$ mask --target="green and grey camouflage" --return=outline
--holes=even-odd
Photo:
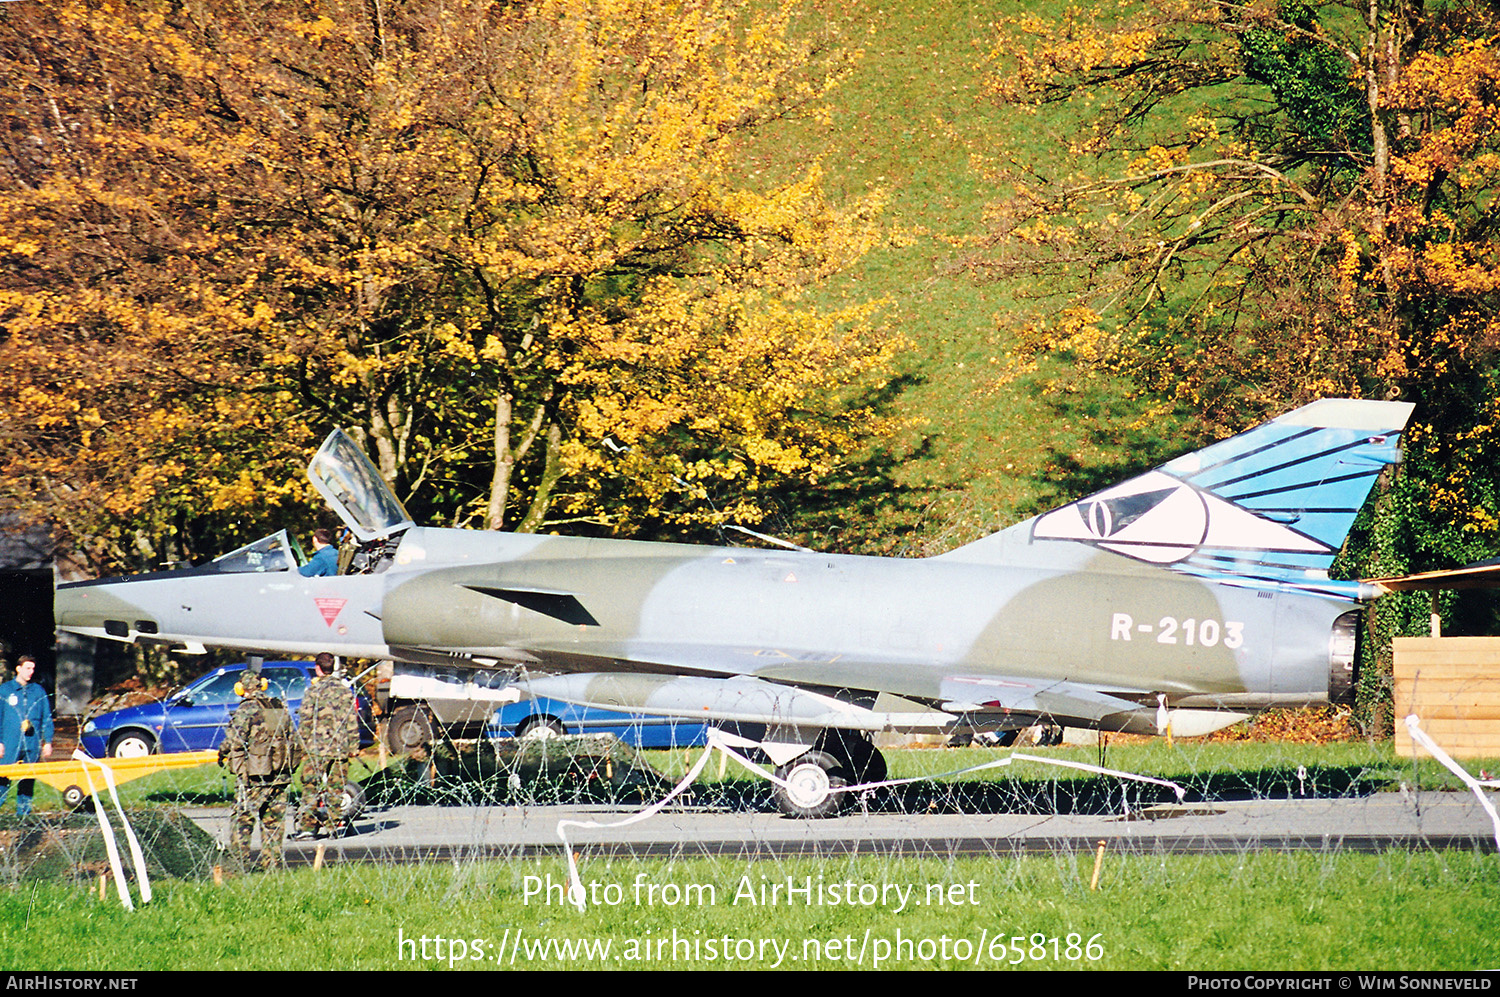
[[[266,778],[280,776],[289,781],[291,773],[300,760],[300,751],[295,739],[290,714],[281,700],[269,696],[251,695],[246,697],[232,715],[224,739],[219,748],[219,763],[238,777]]]
[[[324,825],[330,832],[337,829],[343,818],[343,789],[348,776],[349,758],[358,750],[359,742],[356,699],[352,691],[336,676],[317,676],[302,700],[298,713],[298,734],[307,758],[302,770],[302,794],[297,816],[298,830],[315,831]],[[319,817],[320,803],[326,808],[326,816]]]
[[[269,869],[281,867],[288,785],[301,754],[288,711],[282,701],[259,692],[250,692],[231,715],[225,738],[219,749],[219,763],[236,776],[236,795],[229,845],[230,856],[242,869],[250,867],[250,848],[254,827],[258,820],[261,827],[261,868]]]
[[[307,755],[327,757],[338,756],[347,757],[358,750],[357,704],[353,692],[339,679],[331,675],[314,678],[298,709],[298,733],[303,750]]]

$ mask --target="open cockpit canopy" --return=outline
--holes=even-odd
[[[361,543],[386,538],[414,525],[407,511],[357,444],[341,430],[334,429],[308,464],[308,476],[315,489],[319,492]]]

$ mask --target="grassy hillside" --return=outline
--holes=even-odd
[[[1035,380],[1002,383],[1003,360],[1009,343],[999,320],[1035,303],[1033,287],[977,282],[963,264],[983,230],[984,207],[1000,194],[982,164],[1010,157],[1045,168],[1057,158],[1060,123],[997,107],[983,96],[981,63],[992,43],[993,4],[942,1],[893,6],[859,0],[833,14],[842,42],[864,50],[858,68],[835,95],[831,124],[787,126],[768,136],[753,157],[753,168],[774,174],[778,163],[821,159],[833,194],[888,193],[888,241],[828,291],[841,298],[886,300],[886,323],[910,342],[888,404],[905,426],[852,480],[826,498],[834,507],[774,524],[822,548],[898,554],[936,554],[1093,489],[1192,445],[1169,431],[1129,429],[1142,410],[1108,383],[1086,393],[1044,394]],[[806,510],[808,496],[787,499],[788,510]]]

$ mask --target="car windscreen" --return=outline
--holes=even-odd
[[[221,674],[188,688],[183,695],[194,706],[232,705],[238,702],[240,698],[234,687],[242,672],[233,671]]]
[[[261,671],[267,682],[268,690],[271,695],[286,701],[294,701],[302,699],[308,686],[308,676],[303,669],[266,667]]]
[[[241,698],[235,687],[245,674],[244,669],[236,669],[200,681],[188,687],[178,694],[191,700],[192,706],[237,705]],[[308,677],[303,669],[292,667],[264,667],[261,673],[267,684],[267,690],[270,695],[285,701],[295,701],[302,699],[308,685]]]

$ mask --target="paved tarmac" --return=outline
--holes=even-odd
[[[770,856],[796,854],[832,855],[858,853],[940,856],[1091,852],[1102,839],[1114,851],[1141,853],[1228,853],[1259,850],[1315,850],[1458,849],[1495,853],[1500,832],[1473,792],[1385,792],[1348,798],[1254,800],[1153,806],[1128,814],[1096,815],[905,813],[858,813],[825,820],[792,820],[773,813],[717,812],[703,808],[672,807],[624,827],[569,827],[568,846],[584,854]],[[559,821],[616,823],[639,813],[635,808],[602,805],[482,806],[393,806],[361,815],[350,836],[324,843],[325,862],[404,862],[560,853]],[[188,815],[222,841],[228,826],[228,809],[200,808]],[[312,841],[287,842],[287,858],[293,864],[311,862],[317,846]]]

